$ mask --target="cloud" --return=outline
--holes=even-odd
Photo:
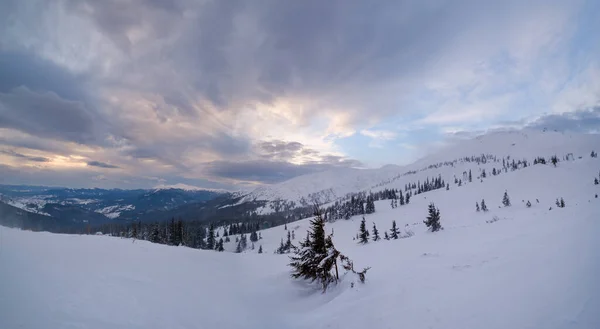
[[[383,0],[375,6],[367,2],[315,1],[286,2],[271,0],[249,3],[243,1],[139,0],[101,2],[92,0],[30,1],[11,0],[0,3],[0,143],[25,155],[41,153],[47,158],[75,156],[90,173],[97,166],[84,164],[89,159],[121,169],[108,172],[102,184],[146,183],[143,176],[200,186],[222,181],[271,183],[300,174],[340,166],[360,167],[390,141],[410,135],[389,127],[423,127],[427,131],[483,130],[520,117],[538,117],[546,111],[561,113],[596,104],[599,97],[598,61],[600,49],[592,32],[600,28],[594,13],[600,9],[595,2],[549,0],[485,2],[472,0],[442,1]],[[367,150],[356,150],[341,141],[357,133],[370,139]],[[412,134],[408,145],[420,145],[419,140],[425,134]],[[556,117],[553,124],[566,126],[561,117]],[[273,170],[270,174],[259,168],[261,164]]]
[[[590,133],[600,133],[600,106],[589,109],[559,114],[554,114],[543,116],[526,125],[526,128],[541,129]]]
[[[26,155],[9,150],[0,150],[0,153],[11,156],[17,158],[19,158],[34,162],[48,162],[51,160],[47,158],[39,156],[34,156]]]
[[[94,118],[81,102],[65,100],[52,92],[36,93],[25,87],[18,87],[7,93],[0,93],[0,128],[12,128],[33,135],[72,141],[83,143],[92,141],[94,137]]]
[[[234,182],[238,184],[243,183],[248,183],[271,184],[281,182],[301,175],[328,170],[339,167],[349,167],[361,164],[357,161],[349,160],[334,156],[327,156],[321,161],[316,161],[304,164],[294,164],[283,161],[277,161],[257,160],[240,162],[218,161],[207,164],[204,170],[211,176],[216,177]]]
[[[360,131],[361,135],[371,138],[372,140],[368,146],[378,148],[382,148],[384,142],[394,140],[398,135],[396,132],[383,130],[372,130],[364,129]]]
[[[118,166],[98,161],[91,161],[87,162],[88,167],[89,166],[112,169],[119,168]]]

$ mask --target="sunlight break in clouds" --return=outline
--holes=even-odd
[[[480,131],[508,126],[523,127],[532,122],[550,122],[581,131],[599,131],[586,111],[600,104],[599,46],[595,32],[600,29],[598,1],[384,1],[377,4],[322,1],[283,2],[271,0],[250,4],[241,1],[139,0],[114,1],[32,0],[10,0],[0,3],[0,174],[10,183],[36,183],[129,188],[181,184],[206,188],[236,189],[241,186],[276,183],[299,175],[339,167],[363,168],[412,160],[428,145],[443,144],[447,132]]]

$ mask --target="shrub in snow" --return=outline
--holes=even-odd
[[[526,204],[527,208],[530,208],[532,205],[530,201],[528,200]]]
[[[494,216],[491,220],[487,220],[486,223],[493,223],[498,221],[501,219],[497,216]]]

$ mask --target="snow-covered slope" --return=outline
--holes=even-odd
[[[359,227],[360,216],[327,224],[327,232],[333,231],[336,247],[354,260],[357,267],[372,266],[363,285],[350,275],[343,275],[340,283],[323,295],[317,286],[290,279],[287,256],[272,253],[288,232],[281,226],[262,231],[254,250],[239,254],[198,250],[102,236],[77,236],[27,232],[0,228],[0,328],[346,328],[474,328],[589,329],[600,328],[600,256],[600,198],[600,185],[592,184],[600,169],[600,161],[587,153],[585,157],[553,165],[536,165],[466,184],[415,195],[409,204],[392,209],[387,201],[376,201],[376,213],[365,216],[370,229],[374,223],[383,234],[395,219],[400,229],[413,232],[413,237],[358,245],[353,239]],[[434,202],[440,209],[443,232],[429,233],[423,224],[429,202]],[[304,236],[309,223],[306,219],[287,225],[295,233],[296,241]],[[475,212],[475,201],[486,199],[490,212]],[[513,206],[500,208],[503,192],[508,191]],[[561,196],[566,202],[566,208],[555,208],[554,201]],[[450,166],[430,170],[453,170]],[[533,203],[531,209],[525,206],[527,199]],[[233,241],[225,247],[233,251]],[[265,252],[257,255],[260,244]]]
[[[512,158],[533,160],[537,156],[549,157],[553,155],[565,155],[571,152],[575,157],[588,156],[592,150],[600,148],[600,134],[576,134],[551,131],[527,130],[488,133],[471,139],[455,139],[446,147],[426,156],[415,163],[405,166],[388,165],[378,169],[362,169],[342,168],[299,176],[281,183],[260,187],[247,194],[240,202],[256,200],[263,200],[270,201],[281,200],[295,203],[298,207],[303,201],[310,205],[314,200],[321,204],[336,200],[354,192],[383,189],[393,180],[408,172],[421,171],[430,165],[442,162],[451,161],[461,158],[486,154],[494,155],[500,158],[508,156]],[[415,180],[427,177],[437,176],[441,172],[434,170],[421,173]],[[262,213],[273,211],[268,206]],[[395,184],[395,188],[402,186]]]

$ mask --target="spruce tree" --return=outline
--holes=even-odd
[[[558,197],[555,202],[556,206],[559,207],[560,207],[560,203]]]
[[[152,228],[152,232],[151,234],[150,241],[154,243],[159,243],[160,241],[160,231],[159,226],[158,224],[154,224]]]
[[[214,249],[215,249],[215,242],[214,227],[212,223],[211,223],[209,227],[209,230],[207,238],[206,248],[211,250]]]
[[[377,241],[380,240],[379,233],[374,222],[373,223],[373,241]]]
[[[479,212],[480,212],[480,207],[478,202],[476,202],[476,211]]]
[[[368,232],[366,228],[366,221],[364,217],[363,215],[359,230],[359,243],[365,244],[368,243]]]
[[[531,202],[528,200],[526,204],[526,207],[529,208],[532,206]]]
[[[503,196],[502,204],[506,207],[512,206],[511,205],[510,199],[507,193],[507,191],[506,190]]]
[[[285,251],[288,252],[290,251],[292,247],[291,238],[291,233],[288,229],[286,244],[285,245]]]
[[[224,242],[222,238],[220,238],[217,244],[217,251],[222,252],[224,251],[224,247],[223,242]]]
[[[600,182],[599,182],[598,178],[595,178],[594,180],[594,184],[597,185],[599,185]]]
[[[397,225],[395,220],[393,220],[392,224],[392,228],[390,230],[391,232],[390,237],[394,239],[398,239],[399,237],[399,233],[400,233],[398,229],[397,230]]]
[[[387,231],[384,231],[384,239],[386,240],[390,240],[390,236],[389,238]]]
[[[294,278],[301,278],[319,282],[323,287],[324,292],[330,283],[338,279],[337,270],[337,259],[340,254],[334,247],[331,235],[326,237],[324,228],[325,222],[319,209],[316,209],[314,218],[310,221],[311,227],[305,240],[301,242],[298,248],[294,248],[294,255],[290,257],[291,263],[288,265],[292,267],[292,272],[291,276]],[[335,278],[330,271],[335,268],[336,272]]]
[[[565,207],[565,202],[563,198],[561,196],[560,203],[560,207],[563,208]]]
[[[472,182],[472,175],[471,170],[469,170],[468,179],[469,182]]]
[[[486,203],[485,205],[485,201],[486,200],[482,199],[481,204],[481,210],[485,212],[489,211],[488,210]]]
[[[442,229],[442,227],[440,223],[440,213],[439,209],[436,208],[433,202],[429,204],[428,209],[428,214],[427,218],[424,222],[429,229],[433,232],[435,232],[441,229]]]
[[[261,254],[263,253],[263,249],[261,244],[259,247],[258,253]]]

